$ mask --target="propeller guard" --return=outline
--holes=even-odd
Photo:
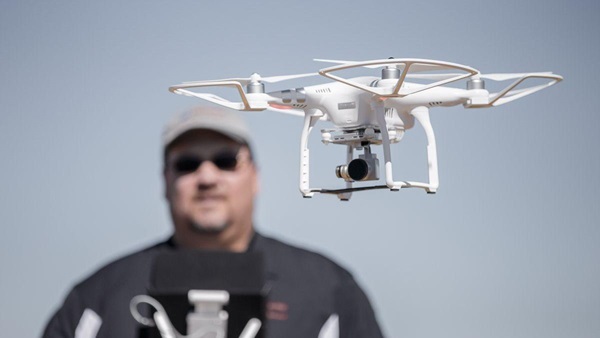
[[[398,97],[403,97],[432,88],[440,86],[474,76],[480,72],[472,67],[453,63],[434,60],[420,59],[384,59],[382,60],[376,60],[360,62],[354,62],[326,68],[319,71],[320,75],[379,96],[383,98]],[[371,87],[336,76],[331,73],[347,69],[362,67],[372,68],[387,65],[393,65],[400,66],[402,71],[397,83],[393,89],[387,88],[383,88]],[[407,76],[411,73],[429,71],[442,71],[445,70],[457,70],[465,72],[464,74],[447,74],[451,77],[442,79],[433,83],[411,91],[400,93],[403,84]]]
[[[244,111],[261,111],[268,108],[267,102],[265,99],[264,104],[259,104],[259,102],[250,102],[245,92],[241,81],[231,80],[225,81],[210,81],[188,82],[169,87],[169,91],[170,91],[176,94],[195,97],[232,109]],[[197,93],[187,89],[192,88],[199,88],[201,87],[234,87],[238,92],[242,101],[240,102],[233,102],[213,94],[203,93]],[[256,96],[261,94],[252,94]]]
[[[551,86],[563,80],[562,76],[550,73],[528,73],[530,74],[525,74],[517,80],[498,93],[490,94],[490,98],[488,103],[484,104],[469,103],[465,104],[465,108],[481,108],[501,105],[515,100],[534,93]],[[544,84],[525,88],[516,90],[513,89],[526,80],[532,78],[550,79],[550,81]]]

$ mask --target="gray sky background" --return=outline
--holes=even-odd
[[[162,194],[160,146],[160,130],[171,114],[202,102],[169,93],[166,87],[184,81],[245,76],[257,71],[264,76],[311,72],[327,66],[312,58],[363,60],[402,57],[438,59],[472,66],[484,73],[536,71],[553,71],[564,76],[563,83],[510,104],[486,110],[432,109],[431,116],[438,143],[440,189],[433,197],[419,190],[361,192],[344,204],[331,195],[302,199],[297,187],[301,119],[270,112],[245,114],[256,137],[255,147],[261,168],[262,191],[255,220],[260,231],[327,254],[352,271],[371,298],[383,328],[389,337],[590,338],[600,336],[600,243],[598,190],[600,186],[598,85],[599,69],[600,4],[596,1],[322,1],[267,1],[210,3],[199,1],[4,1],[0,5],[0,321],[3,337],[36,337],[72,285],[113,258],[167,237],[171,226]],[[404,179],[426,179],[425,134],[417,125],[393,151],[397,173]],[[316,132],[311,142],[313,184],[332,188],[341,185],[332,170],[345,159],[342,146],[321,146]],[[304,86],[305,80],[269,86],[271,90]]]

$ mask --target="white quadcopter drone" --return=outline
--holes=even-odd
[[[461,104],[466,108],[483,108],[501,105],[541,90],[559,82],[564,78],[550,72],[482,74],[474,68],[449,62],[421,59],[390,59],[358,62],[334,60],[315,60],[338,64],[315,73],[268,77],[262,77],[255,73],[248,78],[235,78],[182,83],[168,88],[173,93],[196,97],[229,108],[242,111],[255,111],[270,110],[305,117],[301,138],[300,175],[300,191],[304,197],[312,197],[316,192],[335,194],[342,200],[349,200],[353,191],[373,189],[388,189],[396,191],[402,188],[422,188],[428,193],[435,193],[439,185],[435,137],[429,117],[429,108],[454,106]],[[346,188],[340,189],[311,188],[309,182],[309,156],[308,141],[310,133],[318,120],[330,121],[335,127],[321,131],[322,142],[345,145],[347,149],[347,164],[336,167],[336,175],[346,181]],[[399,181],[393,178],[390,145],[401,140],[405,131],[413,127],[416,118],[426,132],[429,175],[429,182]],[[321,75],[335,81],[323,84],[265,93],[264,83],[270,83],[317,75]],[[189,89],[206,87],[234,87],[239,93],[241,102],[233,102],[213,94],[196,92]],[[382,145],[385,165],[385,185],[353,186],[355,182],[379,181],[379,163],[376,154],[371,153],[371,145]],[[374,68],[383,67],[381,77],[357,77],[347,79],[332,73],[351,70],[358,67]],[[500,91],[492,94],[485,89],[484,79],[496,81],[517,80]],[[531,77],[544,80],[543,84],[517,89],[520,84]],[[444,86],[461,80],[466,80],[466,89]],[[424,84],[407,82],[408,79],[433,82]],[[355,150],[364,152],[357,158],[353,157]]]

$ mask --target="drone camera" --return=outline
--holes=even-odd
[[[379,163],[376,154],[371,154],[367,147],[365,147],[365,155],[359,155],[359,159],[354,159],[346,165],[340,165],[336,167],[336,176],[343,179],[348,182],[378,180],[379,178]]]

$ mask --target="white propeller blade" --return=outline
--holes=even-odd
[[[407,73],[406,78],[418,79],[435,80],[444,80],[452,78],[458,76],[463,75],[465,74],[457,73],[441,73],[439,74],[408,74]]]
[[[313,61],[330,63],[341,64],[352,64],[357,63],[359,62],[353,61],[340,60],[322,59],[313,59]],[[379,65],[369,65],[365,66],[362,67],[366,68],[377,68],[382,67]]]
[[[293,79],[313,76],[317,76],[319,73],[309,73],[289,75],[262,77],[255,73],[251,77],[245,78],[232,78],[212,80],[200,81],[193,81],[183,82],[183,84],[205,83],[216,82],[221,82],[232,81],[239,82],[243,86],[247,85],[253,81],[257,81],[269,83],[274,83]]]
[[[432,71],[437,71],[446,69],[448,67],[431,64],[420,64],[417,62],[412,64],[410,69],[411,73],[417,72]],[[347,65],[357,64],[363,62],[339,60],[323,59],[313,59],[314,61],[323,62],[333,63]],[[377,65],[363,65],[362,68],[378,68],[390,66],[395,65],[392,63],[384,65],[381,64]],[[446,77],[438,78],[430,78],[433,79],[447,79],[459,75],[464,75],[462,74],[442,74],[445,75],[451,75]],[[404,64],[403,59],[398,59],[398,64]],[[428,79],[427,77],[423,77],[424,79]],[[393,59],[387,59],[390,60],[395,60]]]
[[[246,85],[250,82],[250,78],[228,78],[224,79],[209,80],[195,81],[186,81],[181,83],[187,85],[198,84],[202,84],[216,82],[227,82],[231,81],[238,82],[242,85]]]
[[[518,79],[524,76],[529,75],[551,75],[554,73],[550,72],[537,72],[533,73],[503,73],[483,74],[479,74],[478,76],[483,79],[487,79],[495,81],[502,81],[514,79]]]
[[[312,73],[308,73],[291,75],[275,76],[268,77],[264,77],[260,79],[262,82],[273,83],[299,78],[314,76],[320,75],[316,72]]]
[[[534,73],[503,73],[483,74],[479,74],[472,77],[478,78],[487,79],[495,81],[502,81],[514,79],[518,79],[526,75],[552,75],[552,72],[538,72]],[[441,73],[439,74],[407,74],[407,78],[419,79],[440,80],[448,79],[456,76],[463,75],[458,73]]]

